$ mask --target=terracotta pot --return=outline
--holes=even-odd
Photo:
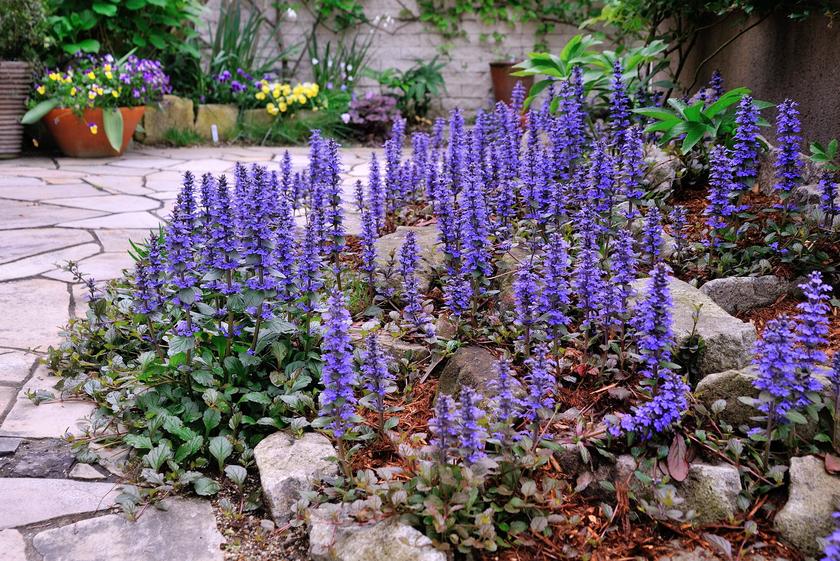
[[[510,75],[515,71],[512,66],[517,63],[509,62],[490,62],[490,69],[494,95],[496,102],[501,101],[507,104],[511,104],[511,94],[517,82],[522,82],[527,94],[534,82],[534,76],[519,77]]]
[[[123,141],[119,151],[115,151],[111,145],[104,130],[102,109],[87,109],[81,118],[69,109],[63,108],[52,110],[44,117],[44,121],[62,151],[66,156],[84,158],[105,157],[122,155],[125,151],[139,122],[143,115],[145,107],[120,108],[123,119]],[[89,127],[89,122],[97,125],[97,134],[92,134]]]
[[[6,61],[0,60],[0,158],[8,158],[17,156],[20,152],[23,134],[23,126],[19,122],[26,110],[25,103],[31,88],[31,68],[28,63],[19,61]]]

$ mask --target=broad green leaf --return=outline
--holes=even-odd
[[[125,3],[126,8],[133,10],[137,10],[141,9],[146,6],[147,2],[146,0],[127,0]]]
[[[132,434],[127,434],[123,439],[125,443],[133,448],[138,449],[151,449],[153,446],[152,442],[149,436]]]
[[[206,433],[208,433],[219,425],[221,420],[221,413],[217,410],[208,408],[204,411],[203,418],[203,422],[205,429]]]
[[[727,91],[717,100],[704,110],[704,114],[710,118],[713,118],[720,113],[732,105],[739,102],[746,95],[750,95],[750,89],[743,87]]]
[[[96,53],[100,51],[101,46],[99,41],[94,39],[86,39],[76,43],[74,43],[63,45],[63,50],[69,54],[74,54],[80,51],[87,53]]]
[[[642,108],[634,109],[633,112],[647,117],[657,119],[663,121],[671,121],[669,120],[677,121],[678,119],[677,115],[672,111],[665,108],[655,107]]]
[[[25,125],[30,125],[36,123],[48,113],[59,105],[59,99],[48,99],[38,103],[37,105],[28,111],[26,113],[21,120],[21,123]]]
[[[212,496],[219,492],[220,488],[219,484],[215,481],[206,477],[200,477],[193,482],[193,484],[196,494],[203,496]]]
[[[233,453],[233,447],[227,437],[221,436],[217,436],[210,439],[209,448],[209,452],[218,461],[218,466],[220,473],[223,469],[225,460]]]
[[[94,2],[92,6],[93,11],[101,15],[108,17],[112,17],[116,15],[117,11],[117,7],[113,4],[101,2]]]
[[[224,471],[228,478],[232,480],[238,487],[242,487],[247,477],[247,471],[244,467],[237,465],[227,465]]]
[[[174,460],[179,463],[197,453],[202,448],[204,441],[203,437],[199,435],[195,436],[178,447],[175,453]]]
[[[115,151],[119,151],[122,147],[124,126],[122,114],[119,108],[107,108],[103,110],[103,124],[106,135],[112,147]]]

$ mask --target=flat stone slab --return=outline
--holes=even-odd
[[[127,228],[138,229],[156,228],[160,225],[161,221],[153,215],[147,212],[126,212],[124,213],[112,214],[98,217],[67,221],[59,224],[61,227],[91,229],[123,229]]]
[[[223,561],[224,555],[220,548],[224,540],[216,527],[214,514],[209,501],[199,500],[169,499],[163,502],[167,510],[147,508],[135,523],[119,515],[109,515],[80,521],[69,525],[39,533],[33,539],[34,549],[47,561]],[[108,485],[104,484],[87,483],[86,485]]]
[[[51,199],[50,204],[76,208],[108,212],[122,212],[152,210],[158,207],[158,202],[145,197],[133,195],[120,194],[118,195],[109,195],[94,197],[84,197]]]
[[[0,265],[0,281],[19,279],[36,276],[62,266],[71,261],[78,261],[97,254],[100,250],[99,244],[87,243],[81,245],[48,252]],[[72,280],[72,275],[68,274],[68,278]]]
[[[48,401],[36,406],[25,394],[28,389],[52,391],[56,397],[60,397],[58,391],[52,389],[59,379],[48,375],[45,366],[40,365],[30,380],[18,394],[14,406],[0,426],[0,436],[36,438],[61,438],[67,433],[79,435],[83,432],[79,426],[80,422],[95,410],[93,403],[80,401]]]
[[[121,271],[125,268],[133,268],[134,264],[133,260],[126,250],[121,252],[115,252],[103,253],[81,260],[78,264],[79,270],[84,276],[93,278],[98,281],[109,280],[121,276]],[[72,282],[75,280],[69,272],[63,269],[54,269],[44,273],[46,277],[67,282]]]
[[[54,438],[28,440],[16,439],[21,443],[14,454],[10,456],[0,457],[0,477],[23,477],[28,478],[63,479],[67,477],[75,461],[75,455],[70,443],[62,439]],[[13,440],[4,438],[0,438],[0,440]]]
[[[0,386],[0,413],[6,410],[13,401],[14,401],[17,394],[17,389],[13,387],[5,386]]]
[[[114,505],[114,501],[119,492],[113,483],[92,483],[61,479],[11,478],[0,478],[0,497],[4,497],[0,504],[0,529],[13,528],[74,514],[91,513],[108,509]],[[83,558],[68,558],[79,561]]]
[[[49,228],[31,228],[23,230],[12,230],[0,231],[0,263],[5,263],[25,257],[95,241],[92,236],[87,232],[76,230]]]
[[[0,383],[6,383],[17,384],[22,383],[29,374],[31,368],[36,359],[35,355],[25,353],[21,351],[9,351],[0,354]]]
[[[69,295],[66,284],[50,280],[30,279],[0,283],[0,308],[3,312],[0,322],[0,340],[4,346],[22,349],[45,347],[60,341],[58,329],[67,322],[69,307]]]
[[[11,185],[0,187],[0,198],[27,201],[42,201],[62,197],[82,197],[99,196],[105,194],[100,190],[93,186],[80,183],[68,184],[30,185],[25,186]]]
[[[105,252],[127,252],[131,247],[130,240],[136,243],[140,243],[147,239],[150,235],[151,230],[147,229],[121,229],[117,230],[96,230],[94,233],[102,245]]]
[[[83,463],[78,463],[70,470],[69,477],[74,479],[85,480],[99,480],[107,478],[92,465]]]
[[[3,559],[6,561],[27,561],[26,554],[26,545],[22,534],[16,530],[10,529],[0,531],[0,549],[3,553]]]
[[[43,204],[25,203],[14,201],[4,201],[0,208],[0,230],[6,230],[44,226],[48,226],[64,222],[79,221],[97,216],[102,216],[101,212],[79,209],[68,208]]]
[[[0,438],[0,457],[14,454],[16,452],[22,441],[22,439],[18,438]]]

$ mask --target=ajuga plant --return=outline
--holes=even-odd
[[[676,310],[673,271],[691,281],[690,258],[711,251],[717,272],[725,251],[740,251],[741,236],[730,236],[749,177],[753,143],[749,104],[741,104],[739,145],[703,146],[712,152],[711,188],[680,208],[652,193],[643,134],[635,126],[616,66],[609,114],[590,115],[582,72],[570,67],[568,77],[544,91],[549,99],[522,118],[523,89],[517,89],[514,102],[477,115],[471,126],[459,110],[407,142],[404,122],[395,123],[382,155],[371,157],[368,180],[345,194],[338,146],[314,131],[307,168],[293,171],[288,157],[273,168],[237,166],[231,175],[198,179],[188,174],[168,226],[135,249],[138,264],[133,274],[110,285],[91,304],[87,317],[70,323],[65,344],[51,352],[50,363],[69,387],[92,396],[101,405],[90,434],[77,440],[79,446],[103,438],[119,439],[138,450],[146,482],[184,482],[207,494],[216,483],[198,472],[215,472],[234,462],[250,467],[253,447],[271,430],[320,431],[334,442],[342,475],[322,482],[307,500],[341,502],[359,517],[398,515],[455,556],[544,543],[585,559],[601,541],[616,540],[615,524],[674,519],[677,502],[662,469],[678,474],[689,452],[726,459],[723,424],[701,425],[680,360],[684,330],[673,319],[697,311]],[[767,490],[761,447],[778,463],[798,447],[821,451],[830,438],[799,443],[794,426],[837,406],[815,384],[826,372],[828,277],[809,275],[797,316],[769,322],[756,349],[756,424],[743,445],[743,475],[761,481],[744,492],[742,503]],[[650,468],[633,477],[651,486],[651,473],[664,484],[645,496],[607,494],[591,503],[586,476],[627,450]],[[439,384],[437,362],[468,345],[483,360],[488,382]],[[343,201],[360,209],[361,229],[351,239]],[[376,253],[382,235],[402,240],[392,259]],[[702,110],[734,106],[733,96],[725,93]],[[417,208],[429,208],[423,223],[415,221]],[[126,430],[117,436],[103,431],[114,425]]]

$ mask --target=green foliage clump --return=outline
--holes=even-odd
[[[0,60],[24,60],[33,61],[38,59],[45,42],[44,33],[46,26],[46,20],[44,6],[42,0],[4,0],[0,14]]]
[[[422,120],[428,116],[433,98],[440,95],[445,88],[444,79],[441,72],[446,63],[438,61],[438,56],[428,61],[417,60],[413,66],[405,70],[398,70],[394,68],[372,73],[382,87],[397,91],[397,107],[402,115],[411,122]]]

